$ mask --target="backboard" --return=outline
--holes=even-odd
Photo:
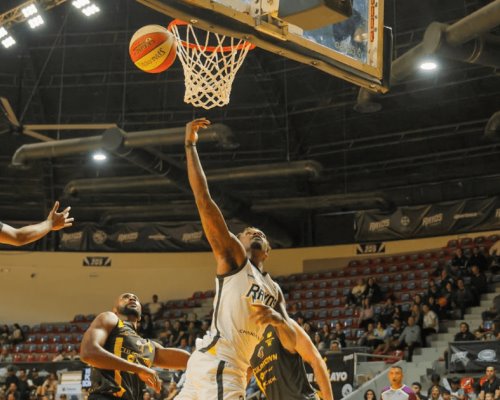
[[[199,28],[246,40],[263,49],[314,67],[332,75],[373,91],[383,93],[387,92],[389,79],[391,56],[392,36],[389,28],[384,28],[384,0],[352,0],[352,15],[343,21],[313,30],[304,30],[280,18],[280,9],[269,10],[269,5],[279,1],[257,0],[137,0],[138,2],[165,14],[188,22]]]

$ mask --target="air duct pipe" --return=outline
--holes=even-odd
[[[427,28],[422,42],[392,62],[390,81],[391,85],[402,81],[414,71],[417,61],[427,56],[435,54],[441,56],[464,62],[488,66],[495,68],[500,68],[500,42],[496,36],[486,34],[500,24],[500,0],[496,0],[451,25],[433,22]],[[376,102],[376,94],[361,87],[358,94],[357,103],[353,108],[360,113],[369,113],[379,111],[382,106]]]
[[[292,178],[316,179],[321,175],[322,166],[317,162],[310,160],[296,161],[286,163],[263,164],[227,169],[216,169],[207,171],[207,177],[210,183],[214,184],[269,179]],[[74,180],[69,182],[64,189],[65,195],[78,195],[86,192],[125,191],[142,190],[157,187],[164,189],[171,189],[175,187],[171,180],[157,176],[146,175],[140,176],[110,178]]]
[[[107,149],[112,148],[115,144],[104,139],[105,135],[82,138],[61,140],[49,142],[29,144],[24,145],[17,149],[13,157],[11,162],[14,167],[26,167],[29,161],[39,159],[60,157],[102,149]],[[146,131],[142,131],[127,133],[120,130],[123,134],[123,147],[128,148],[135,148],[162,145],[179,145],[184,143],[184,137],[185,127],[178,127],[176,128],[170,128]],[[232,133],[230,128],[223,124],[213,124],[200,135],[200,142],[218,142],[223,148],[233,148],[238,146],[232,140]]]

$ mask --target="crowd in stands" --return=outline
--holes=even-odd
[[[352,323],[347,328],[346,321],[312,318],[297,301],[289,302],[289,315],[307,332],[320,352],[339,352],[350,347],[363,347],[374,354],[395,356],[395,360],[404,355],[411,362],[415,348],[428,346],[428,337],[439,331],[443,320],[462,319],[467,308],[479,304],[480,296],[488,291],[488,277],[498,273],[500,263],[496,258],[484,254],[484,250],[476,246],[463,251],[459,248],[444,262],[434,264],[429,273],[426,286],[410,292],[408,300],[403,304],[395,289],[379,283],[377,275],[357,279],[355,285],[341,293],[335,306],[346,309],[345,314],[351,316]],[[209,314],[200,318],[188,309],[200,305],[195,301],[187,307],[179,307],[174,314],[171,309],[173,302],[161,303],[157,295],[153,295],[152,301],[144,305],[143,317],[139,328],[141,336],[158,340],[163,346],[180,348],[192,352],[197,338],[203,337],[210,325]],[[38,378],[36,370],[29,371],[19,370],[17,374],[10,368],[8,378],[0,391],[0,400],[53,400],[57,386],[57,378],[49,376],[45,379]],[[482,326],[470,328],[464,321],[455,336],[455,341],[472,340],[500,340],[500,304],[500,300],[494,302],[492,309],[484,312]],[[13,357],[13,349],[27,340],[28,333],[16,323],[12,328],[6,325],[0,327],[0,363],[9,363],[17,361]],[[165,384],[160,395],[146,392],[143,400],[166,400],[173,399],[182,385],[183,378],[181,374]],[[456,383],[451,377],[443,387],[437,379],[436,384],[427,389],[428,399],[446,399],[447,392],[456,392]],[[78,359],[77,346],[69,347],[60,347],[50,360],[61,361]],[[367,393],[364,398],[376,399],[378,395]],[[414,390],[421,390],[420,383],[413,383]],[[284,287],[285,296],[290,298],[291,291]],[[421,394],[419,400],[426,400]]]

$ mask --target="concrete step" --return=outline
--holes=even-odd
[[[484,294],[481,296],[481,300],[492,301],[498,294],[499,296],[500,290],[500,289],[497,288],[498,291],[499,289],[499,292],[496,291],[494,292]]]

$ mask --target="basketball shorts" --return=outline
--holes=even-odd
[[[187,364],[186,379],[183,388],[175,400],[245,400],[246,376],[246,371],[242,371],[226,361],[223,361],[210,354],[196,351],[191,356]]]

